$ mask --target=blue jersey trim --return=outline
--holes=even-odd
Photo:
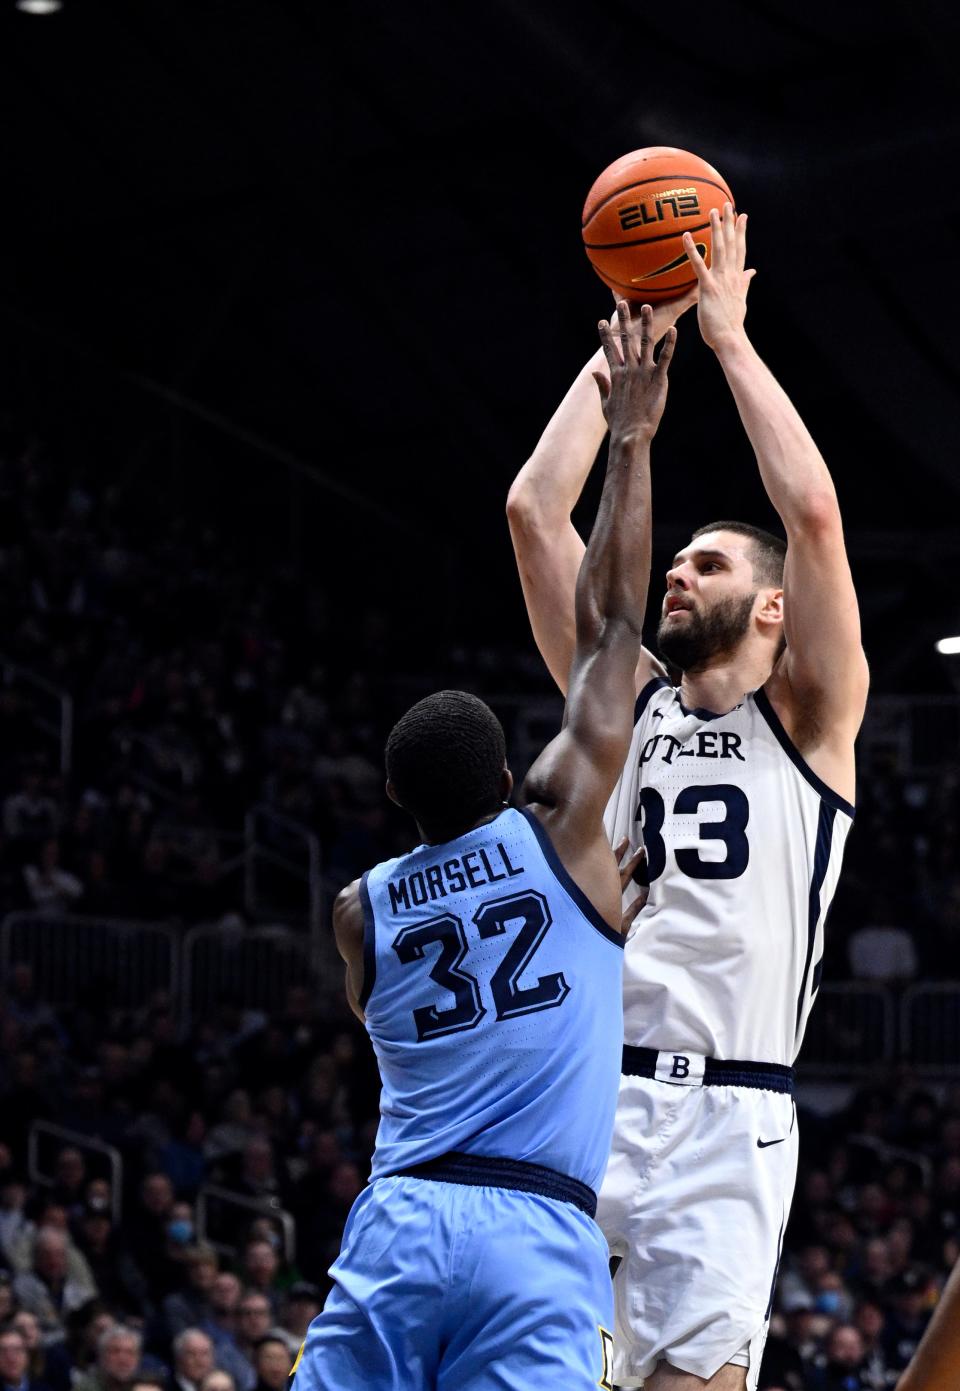
[[[821,890],[830,859],[836,810],[832,805],[821,803],[819,815],[813,869],[808,902],[808,940],[802,981],[797,1003],[795,1027],[799,1027],[815,943],[816,929],[821,909]],[[816,977],[814,989],[819,985],[819,977]]]
[[[660,689],[669,688],[671,683],[667,679],[659,677],[655,677],[646,683],[637,696],[634,709],[634,725],[638,722],[654,694]]]
[[[842,812],[852,820],[855,816],[855,807],[846,801],[818,777],[809,767],[790,739],[764,690],[761,688],[753,693],[754,702],[780,745],[805,779],[828,805]]]
[[[622,950],[624,946],[624,936],[612,929],[568,873],[557,853],[546,829],[533,812],[521,807],[520,812],[533,829],[546,862],[561,885],[591,925],[607,939]]]
[[[363,915],[364,932],[363,937],[363,980],[358,1002],[361,1009],[365,1009],[375,982],[376,974],[376,954],[375,921],[368,886],[369,870],[363,874],[360,882],[359,891]]]

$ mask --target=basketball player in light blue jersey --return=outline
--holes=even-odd
[[[387,794],[415,817],[423,843],[409,855],[380,864],[339,895],[333,919],[350,1001],[371,1035],[382,1077],[381,1117],[369,1185],[350,1211],[327,1305],[311,1326],[296,1368],[296,1391],[577,1391],[610,1386],[612,1299],[606,1244],[593,1218],[611,1142],[622,1047],[621,881],[602,818],[629,749],[650,555],[650,443],[664,408],[673,332],[655,364],[649,330],[636,348],[625,304],[618,306],[619,332],[599,326],[610,379],[597,373],[612,442],[600,508],[576,589],[576,634],[563,729],[531,768],[514,810],[502,728],[486,704],[462,692],[442,691],[416,704],[395,726],[386,745]]]

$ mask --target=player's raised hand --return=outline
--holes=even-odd
[[[651,439],[659,424],[666,400],[668,382],[667,373],[676,340],[677,328],[670,326],[665,336],[658,359],[654,360],[653,311],[649,305],[642,306],[640,313],[640,333],[635,337],[631,325],[629,307],[624,300],[617,303],[617,327],[604,320],[597,326],[609,376],[600,371],[593,372],[600,393],[603,411],[613,441],[641,435]]]
[[[683,239],[684,248],[699,282],[698,319],[703,340],[715,350],[727,339],[742,334],[746,313],[747,290],[756,270],[745,268],[747,214],[734,214],[733,206],[729,202],[724,205],[722,217],[715,209],[711,211],[712,256],[710,268],[697,251],[693,235],[685,233]]]

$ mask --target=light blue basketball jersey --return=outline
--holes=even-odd
[[[364,876],[361,887],[365,926],[363,1009],[382,1077],[381,1118],[371,1174],[376,1179],[455,1151],[543,1165],[598,1189],[606,1167],[619,1083],[622,1040],[622,938],[606,924],[563,868],[542,825],[531,812],[506,809],[490,822],[447,843],[420,846],[409,855],[380,864]]]

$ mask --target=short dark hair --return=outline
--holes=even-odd
[[[752,562],[755,581],[763,586],[782,587],[784,563],[787,548],[786,542],[772,533],[751,524],[733,520],[722,520],[712,522],[697,529],[693,534],[692,540],[715,531],[727,531],[748,537],[752,542]]]
[[[500,781],[506,758],[505,736],[501,724],[490,708],[481,699],[464,691],[442,690],[416,703],[393,727],[386,744],[386,772],[401,805],[416,818],[421,827],[442,830],[464,829],[486,812],[494,810],[501,800]]]

